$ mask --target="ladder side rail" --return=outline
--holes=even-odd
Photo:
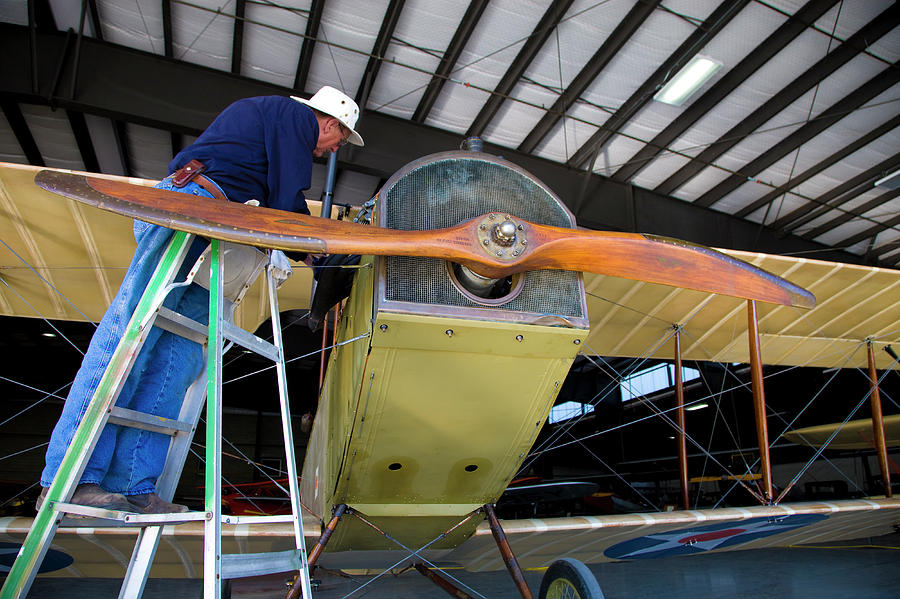
[[[222,366],[223,336],[222,332],[223,278],[223,249],[219,240],[212,239],[210,249],[210,290],[209,335],[207,362],[206,441],[205,490],[205,509],[207,516],[204,526],[204,599],[220,599],[222,589],[221,566],[221,518],[222,514],[221,497]]]
[[[194,236],[178,231],[171,239],[144,292],[112,356],[108,366],[73,438],[51,486],[0,592],[1,599],[25,598],[61,520],[61,516],[54,508],[55,504],[70,499],[107,421],[109,411],[115,403],[157,310],[170,290],[169,283],[175,278]]]
[[[277,350],[276,370],[277,374],[283,433],[291,502],[296,545],[300,561],[299,571],[303,598],[308,599],[312,596],[311,591],[303,526],[303,519],[295,452],[293,440],[291,414],[287,383],[284,350],[278,303],[276,282],[268,268],[266,275],[273,335],[273,342]]]

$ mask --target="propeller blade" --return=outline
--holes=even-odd
[[[503,213],[488,214],[445,229],[418,231],[397,230],[344,222],[135,185],[107,179],[49,170],[38,172],[34,181],[42,188],[80,202],[136,219],[207,237],[273,249],[331,254],[361,254],[428,257],[448,260],[465,265],[481,275],[496,278],[528,270],[553,269],[583,271],[786,305],[813,307],[816,300],[808,291],[754,266],[711,249],[683,241],[651,235],[569,229],[531,223]]]

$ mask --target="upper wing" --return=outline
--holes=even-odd
[[[130,219],[62,198],[33,185],[37,167],[0,165],[0,256],[4,285],[0,285],[0,314],[74,320],[99,319],[118,287],[134,249]],[[759,305],[762,352],[764,363],[828,367],[865,366],[865,351],[860,346],[871,337],[878,350],[891,343],[900,346],[900,302],[895,301],[900,287],[900,271],[771,255],[725,250],[727,254],[797,283],[817,295],[819,304],[810,311],[787,306]],[[674,325],[682,325],[688,337],[682,342],[683,359],[734,362],[748,362],[746,302],[737,298],[609,276],[588,274],[585,278],[592,332],[585,344],[586,351],[600,355],[673,357],[672,341],[659,342],[669,336]],[[309,307],[310,273],[304,267],[280,290],[280,304],[283,310]],[[257,281],[236,315],[236,322],[250,331],[268,316],[261,283]],[[894,363],[884,351],[875,351],[878,368],[888,368]],[[108,180],[151,186],[153,181],[99,176]],[[314,213],[319,205],[310,201]]]
[[[132,233],[132,219],[66,199],[34,185],[34,175],[44,168],[0,163],[0,315],[23,317],[41,317],[64,320],[99,321],[117,290],[128,266],[136,245]],[[235,314],[235,323],[251,332],[268,317],[268,304],[261,279],[248,292]],[[282,310],[308,309],[312,276],[309,268],[296,268],[295,273],[279,291],[279,305]],[[146,186],[155,185],[154,181],[122,177],[95,175],[105,179]],[[310,210],[317,211],[321,205],[310,201]]]
[[[764,304],[758,305],[761,352],[764,364],[799,365],[821,367],[867,367],[865,341],[870,338],[875,346],[876,367],[882,369],[899,367],[883,349],[887,345],[900,346],[900,271],[896,270],[730,250],[722,251],[789,280],[814,293],[818,304],[810,310]],[[747,303],[731,297],[595,275],[585,275],[585,284],[592,330],[585,342],[586,351],[603,356],[649,356],[672,359],[675,345],[670,338],[674,325],[683,325],[682,356],[685,360],[746,363],[750,360],[747,333]]]

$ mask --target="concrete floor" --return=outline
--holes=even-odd
[[[892,599],[900,596],[900,533],[887,536],[836,544],[826,547],[781,548],[591,565],[590,569],[597,577],[606,599],[628,599],[665,596],[669,599],[729,599],[775,597],[787,599],[816,598]],[[408,571],[399,576],[387,575],[350,596],[374,599],[405,599],[449,596],[415,571]],[[29,598],[116,597],[120,582],[113,580],[81,580],[37,579]],[[484,597],[510,599],[520,597],[506,572],[476,573],[450,572]],[[233,599],[266,599],[284,597],[286,576],[276,575],[232,582]],[[144,595],[144,599],[177,599],[202,596],[200,580],[150,580]],[[318,571],[315,577],[322,581],[314,595],[316,599],[335,599],[343,597],[371,577],[348,578]],[[536,597],[542,572],[526,572],[526,579]]]

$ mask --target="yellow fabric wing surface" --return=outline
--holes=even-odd
[[[561,557],[572,557],[588,563],[640,558],[645,549],[678,555],[684,549],[715,552],[829,542],[889,534],[900,521],[900,499],[875,499],[801,503],[740,508],[502,521],[502,525],[522,568],[546,567]],[[70,555],[76,561],[68,567],[44,576],[122,578],[137,532],[135,528],[62,527],[54,539],[53,549]],[[203,530],[201,522],[164,527],[163,540],[154,563],[153,576],[170,578],[196,578],[202,576]],[[505,567],[487,523],[481,523],[472,537],[455,549],[420,552],[429,559],[451,567],[461,567],[471,571],[497,571]],[[223,526],[223,551],[248,553],[287,550],[293,546],[293,528],[287,521],[279,524],[240,524]],[[353,551],[330,553],[326,550],[319,564],[329,568],[379,569],[389,567],[403,556],[399,551]],[[0,518],[0,541],[21,543],[31,524],[32,518]],[[306,545],[311,549],[319,534],[316,519],[305,517]],[[621,545],[630,542],[636,549]]]
[[[0,163],[0,276],[0,315],[78,320],[99,319],[120,283],[134,248],[130,220],[105,211],[86,207],[40,189],[33,182],[36,167]],[[877,368],[898,367],[882,349],[886,345],[900,345],[900,271],[756,253],[724,250],[729,254],[783,277],[815,293],[818,305],[811,310],[762,304],[758,308],[763,361],[767,364],[800,365],[820,367],[865,367],[865,340],[874,340]],[[683,359],[728,362],[748,362],[746,302],[739,299],[588,273],[585,278],[592,329],[584,350],[596,355],[673,357],[672,329],[676,325],[683,325]],[[310,272],[300,267],[279,295],[282,310],[309,307]],[[251,331],[267,317],[267,307],[259,280],[236,313],[236,323]],[[119,178],[135,184],[152,185],[153,181]],[[319,204],[311,202],[311,209],[315,215]]]
[[[131,219],[80,204],[44,190],[34,185],[33,178],[40,168],[10,164],[0,164],[0,307],[0,315],[20,317],[39,317],[64,320],[99,321],[121,283],[135,248]],[[259,278],[249,291],[235,313],[235,323],[251,332],[269,317],[268,301],[263,288],[264,278]],[[312,277],[310,269],[301,265],[295,267],[294,274],[278,293],[280,310],[308,309]],[[152,187],[156,181],[119,177],[106,177]],[[315,215],[320,207],[319,202],[310,202],[310,208]]]

